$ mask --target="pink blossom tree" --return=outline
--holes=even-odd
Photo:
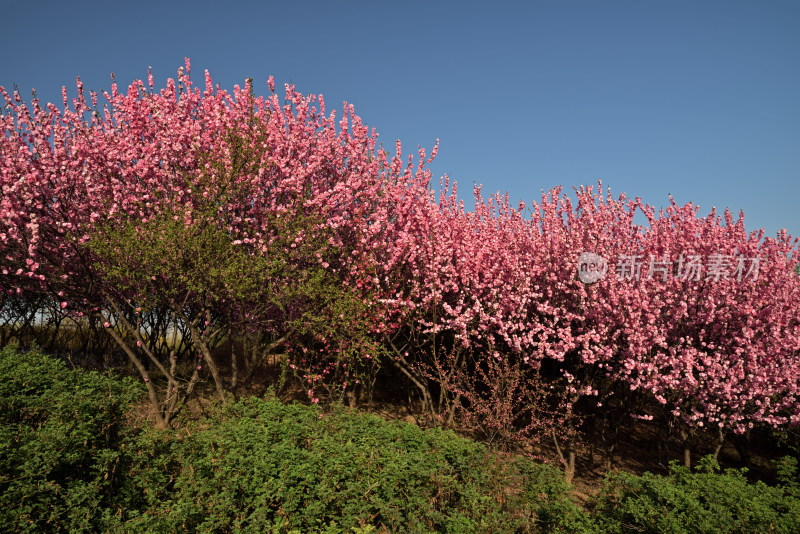
[[[728,213],[699,217],[695,206],[674,204],[659,213],[640,201],[583,186],[575,190],[576,201],[555,187],[529,206],[512,206],[507,195],[484,198],[476,188],[474,211],[467,212],[446,177],[434,192],[428,165],[436,154],[419,148],[416,158],[403,156],[399,141],[390,155],[347,103],[340,118],[327,110],[322,96],[303,96],[288,85],[281,100],[269,79],[270,96],[254,97],[251,80],[229,93],[215,86],[207,72],[203,88],[192,84],[189,60],[176,78],[156,93],[152,76],[121,91],[86,94],[79,79],[71,104],[64,89],[63,109],[34,100],[29,105],[5,91],[0,142],[0,288],[4,313],[30,319],[40,305],[103,325],[145,381],[158,424],[165,427],[207,372],[221,400],[239,383],[239,362],[246,375],[271,355],[282,353],[313,399],[321,392],[353,402],[374,387],[377,370],[388,362],[413,386],[433,424],[461,424],[503,441],[532,442],[549,434],[573,473],[577,415],[590,416],[606,429],[621,427],[620,417],[672,418],[687,437],[694,431],[742,432],[757,424],[779,427],[800,423],[797,375],[800,367],[800,277],[796,276],[797,241],[784,232],[773,238],[747,231]],[[581,279],[578,262],[585,252],[608,260],[608,273],[588,284]],[[227,365],[218,356],[223,339],[232,342]],[[634,224],[636,212],[644,213],[648,226]]]
[[[359,272],[370,249],[380,246],[379,229],[402,178],[381,167],[376,152],[376,133],[370,133],[349,105],[340,121],[326,114],[323,98],[304,97],[287,86],[283,105],[274,93],[267,99],[254,97],[249,85],[230,94],[216,88],[206,72],[205,91],[193,85],[187,68],[156,94],[152,80],[134,82],[123,95],[114,84],[101,109],[95,92],[86,100],[81,82],[70,108],[64,91],[64,111],[34,100],[29,108],[18,95],[3,92],[6,102],[3,116],[0,235],[3,256],[1,288],[8,295],[44,295],[58,299],[69,314],[98,316],[145,380],[160,426],[166,426],[178,407],[176,399],[191,393],[199,373],[209,370],[221,398],[226,388],[212,347],[224,336],[269,332],[260,340],[269,352],[286,344],[292,331],[308,328],[308,316],[333,311],[337,297],[324,287],[342,287],[337,281]],[[155,340],[143,327],[139,314],[156,311],[187,333],[199,359],[182,363],[190,375],[179,377],[174,356],[165,362],[154,349]],[[325,324],[346,323],[340,314],[329,317]],[[159,395],[151,375],[154,371],[164,392]]]

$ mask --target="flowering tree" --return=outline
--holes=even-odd
[[[529,219],[508,205],[507,198],[478,199],[474,213],[465,213],[452,194],[441,194],[437,206],[432,197],[399,215],[384,270],[395,275],[383,278],[390,327],[387,332],[394,359],[420,391],[426,408],[433,414],[455,408],[469,411],[477,399],[455,383],[491,360],[508,364],[519,359],[535,369],[544,363],[565,378],[569,404],[593,400],[598,417],[607,417],[609,404],[623,408],[609,426],[620,427],[620,416],[650,418],[656,413],[641,413],[641,401],[666,405],[685,429],[714,427],[739,433],[757,421],[772,425],[795,424],[798,416],[796,371],[798,342],[797,277],[791,276],[794,241],[786,235],[764,240],[761,233],[745,234],[742,219],[698,217],[695,207],[674,205],[659,215],[636,199],[606,197],[590,188],[579,188],[576,205],[557,188],[543,195],[541,204],[534,204]],[[580,279],[577,261],[585,251],[595,253],[613,263],[608,276],[588,284]],[[632,222],[637,210],[648,216],[649,228]],[[623,398],[621,407],[613,398]]]
[[[254,97],[249,85],[230,94],[216,89],[207,72],[204,92],[193,85],[187,68],[157,94],[152,80],[134,82],[123,95],[114,84],[101,109],[95,92],[86,100],[81,82],[70,108],[64,91],[64,111],[34,100],[29,108],[17,94],[5,96],[1,143],[3,191],[0,236],[3,255],[1,289],[8,295],[43,295],[58,299],[66,313],[99,317],[129,357],[145,381],[161,427],[175,414],[178,394],[189,395],[200,374],[209,370],[221,398],[227,388],[211,349],[223,336],[269,333],[262,341],[267,351],[286,345],[292,332],[310,329],[309,317],[337,309],[332,282],[360,274],[370,249],[378,246],[380,221],[386,219],[393,190],[399,187],[401,176],[392,178],[375,155],[375,131],[370,134],[349,105],[340,121],[326,114],[323,98],[304,97],[287,85],[284,105],[274,93],[267,99]],[[145,330],[140,315],[157,312],[189,341],[197,361],[165,361],[154,346],[160,338]],[[324,320],[326,325],[346,322],[341,313]],[[150,373],[156,372],[165,393],[158,394]],[[183,379],[175,375],[182,366],[189,374]]]
[[[467,212],[447,179],[435,193],[427,167],[438,149],[405,158],[398,142],[391,156],[346,103],[341,119],[326,111],[323,97],[303,96],[287,85],[282,102],[269,79],[270,97],[254,97],[251,81],[229,93],[216,87],[206,72],[204,89],[194,86],[186,68],[157,93],[152,80],[133,82],[126,92],[85,93],[80,82],[71,105],[64,90],[63,110],[34,98],[30,105],[3,90],[0,145],[0,285],[2,313],[17,323],[3,330],[3,337],[29,325],[41,306],[51,307],[57,320],[69,317],[102,325],[145,380],[158,424],[165,427],[201,379],[209,375],[221,400],[239,384],[239,361],[246,377],[265,358],[280,352],[303,381],[312,401],[322,392],[354,402],[373,387],[381,363],[390,362],[415,388],[432,423],[466,425],[500,441],[527,443],[551,434],[569,469],[574,470],[575,415],[579,410],[610,428],[620,428],[620,417],[671,417],[687,435],[698,428],[740,433],[756,423],[777,427],[800,423],[797,375],[800,370],[800,277],[796,276],[797,241],[784,232],[771,239],[744,230],[743,218],[699,216],[695,206],[674,204],[659,214],[640,201],[584,187],[575,190],[576,202],[558,188],[543,193],[540,202],[511,206],[507,195],[484,198],[476,188],[474,211]],[[222,340],[232,341],[228,365],[218,355]],[[633,223],[639,210],[648,218],[646,228]],[[595,271],[581,272],[588,256]]]
[[[477,189],[475,211],[468,214],[445,180],[437,200],[432,192],[410,196],[413,205],[400,208],[389,232],[391,245],[381,258],[384,276],[373,280],[387,310],[384,330],[392,361],[418,390],[423,406],[434,423],[447,425],[458,422],[503,445],[514,444],[526,447],[557,429],[560,436],[571,407],[564,397],[565,390],[543,382],[538,369],[541,357],[532,352],[545,324],[534,317],[550,317],[550,310],[540,307],[546,265],[538,261],[537,231],[522,216],[520,211],[509,207],[507,198],[494,197],[484,201]],[[420,180],[421,188],[428,184]]]
[[[574,246],[561,253],[577,260],[582,252],[592,252],[609,260],[609,274],[596,282],[572,289],[561,272],[552,287],[563,288],[562,316],[571,318],[573,332],[558,334],[561,340],[575,340],[568,372],[577,377],[586,390],[594,393],[603,384],[611,388],[597,399],[601,404],[618,389],[612,385],[619,382],[669,407],[669,413],[689,428],[716,428],[739,433],[758,421],[771,425],[797,424],[799,416],[796,379],[798,339],[797,277],[791,276],[792,254],[798,242],[782,232],[777,239],[763,239],[763,232],[745,233],[742,216],[735,223],[728,212],[722,217],[698,217],[696,207],[674,205],[659,214],[639,202],[615,202],[585,188],[578,191],[579,205],[573,216],[568,209],[552,219],[556,222],[547,232]],[[648,217],[649,228],[639,228],[631,222],[636,206]],[[632,414],[651,419],[653,414]]]
[[[605,304],[605,316],[618,314],[615,323],[627,325],[613,334],[607,327],[603,333],[623,355],[614,372],[632,386],[652,393],[657,401],[671,408],[670,413],[692,428],[716,427],[721,438],[726,429],[739,433],[759,422],[774,426],[800,423],[797,377],[800,318],[796,304],[800,288],[797,277],[793,277],[791,255],[798,241],[783,233],[776,239],[763,239],[763,231],[746,234],[742,216],[735,223],[729,213],[698,218],[692,205],[680,207],[674,204],[657,218],[651,209],[646,211],[650,224],[643,249],[628,252],[624,261],[629,265],[637,255],[644,260],[642,280],[613,280],[609,284],[620,284],[615,293],[630,296],[624,303]]]

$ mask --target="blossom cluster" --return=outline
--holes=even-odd
[[[603,398],[592,378],[599,376],[645,394],[690,426],[723,426],[740,432],[753,422],[775,425],[800,424],[800,280],[795,271],[799,242],[784,231],[773,237],[745,230],[743,214],[735,220],[729,211],[700,216],[697,206],[673,202],[659,212],[638,200],[582,185],[571,196],[558,187],[542,193],[540,201],[512,205],[507,194],[484,197],[478,186],[469,212],[446,176],[435,191],[428,166],[438,149],[405,156],[398,140],[390,153],[346,102],[341,117],[327,110],[322,96],[304,96],[288,84],[282,99],[271,89],[270,97],[254,97],[251,81],[229,93],[216,87],[207,72],[203,88],[192,84],[188,59],[184,70],[158,92],[151,79],[133,82],[124,93],[113,83],[110,92],[86,94],[78,79],[78,96],[70,102],[64,89],[62,109],[0,90],[5,102],[0,120],[0,288],[5,303],[54,299],[64,313],[97,317],[117,339],[150,386],[149,372],[161,372],[170,388],[191,389],[197,373],[209,371],[223,388],[209,344],[224,331],[273,350],[284,346],[303,356],[301,338],[317,352],[293,364],[304,377],[338,377],[338,392],[354,390],[355,368],[375,369],[382,353],[423,389],[477,369],[489,376],[510,376],[520,363],[535,371],[548,359],[572,377],[568,393]],[[172,362],[160,360],[131,310],[157,302],[170,311],[161,321],[177,320],[204,359],[179,381]],[[327,292],[318,297],[332,321],[305,335],[309,295],[270,305],[308,285],[314,267],[330,275],[355,302],[336,309]],[[332,323],[356,325],[364,345],[356,346]],[[591,250],[592,277],[602,283],[583,283],[580,257]],[[129,248],[110,238],[117,227],[126,229]],[[329,378],[311,381],[309,398],[318,399],[316,387]],[[646,228],[633,223],[638,212],[649,220]],[[156,408],[172,401],[158,398],[149,390]],[[616,258],[613,277],[604,258]],[[127,327],[131,343],[116,332]],[[275,258],[289,258],[278,269]]]

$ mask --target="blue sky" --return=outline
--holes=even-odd
[[[800,1],[671,1],[390,2],[368,1],[244,2],[81,2],[0,0],[4,22],[1,35],[0,84],[11,90],[15,83],[27,98],[34,87],[42,100],[59,103],[62,84],[73,94],[77,74],[88,89],[107,89],[113,71],[121,85],[145,77],[149,65],[161,86],[189,56],[196,81],[205,69],[227,90],[253,76],[257,93],[267,94],[266,78],[273,74],[279,87],[291,80],[302,93],[324,94],[329,110],[348,100],[367,125],[375,127],[387,148],[400,138],[406,153],[440,140],[439,156],[432,166],[435,184],[443,173],[458,181],[461,195],[470,206],[472,183],[484,184],[484,192],[507,191],[514,202],[538,200],[541,189],[602,182],[614,192],[637,196],[657,207],[666,206],[670,192],[679,203],[694,202],[704,215],[713,207],[744,211],[747,230],[764,227],[770,236],[783,227],[800,236]]]

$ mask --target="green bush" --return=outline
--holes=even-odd
[[[157,465],[163,479],[145,483],[158,491],[149,495],[149,506],[142,516],[127,523],[129,531],[268,532],[488,532],[538,532],[537,523],[547,531],[574,532],[569,526],[589,519],[569,498],[558,470],[523,460],[503,461],[483,446],[442,430],[423,431],[412,425],[387,422],[373,416],[357,415],[341,410],[327,415],[312,407],[283,404],[276,400],[251,399],[223,408],[209,420],[190,426],[184,439],[169,439],[172,459],[178,463]],[[155,458],[143,452],[134,479],[144,480]],[[553,518],[559,509],[567,519]],[[543,514],[547,521],[536,521]],[[509,491],[514,484],[519,491]]]
[[[590,515],[584,510],[575,504],[571,496],[572,487],[565,482],[563,471],[552,465],[536,463],[524,458],[518,458],[516,466],[522,481],[522,492],[518,501],[515,505],[533,515],[538,532],[556,533],[585,534],[596,533],[597,529]]]
[[[93,532],[107,529],[117,521],[114,514],[120,514],[128,504],[119,500],[121,487],[125,485],[127,467],[123,448],[128,438],[124,416],[130,404],[141,396],[142,389],[131,381],[118,379],[92,372],[70,370],[60,361],[35,351],[20,355],[15,347],[9,346],[0,350],[0,524],[6,532]]]
[[[62,362],[34,351],[21,356],[13,346],[0,350],[0,524],[5,532],[212,532],[331,533],[424,532],[461,533],[604,532],[703,533],[800,532],[800,495],[796,459],[788,457],[778,464],[780,485],[748,484],[742,469],[719,472],[714,460],[704,459],[696,473],[672,463],[669,476],[618,474],[608,476],[591,514],[575,505],[559,469],[489,451],[485,446],[440,429],[428,430],[339,409],[324,414],[319,408],[254,398],[215,408],[210,416],[178,430],[134,430],[124,421],[127,408],[142,396],[143,388],[134,382],[92,372],[69,370]]]
[[[412,425],[393,423],[339,409],[327,415],[314,406],[285,405],[277,400],[252,399],[219,408],[208,418],[171,432],[148,429],[135,432],[125,424],[125,409],[142,396],[142,388],[134,382],[90,372],[68,369],[62,362],[35,351],[21,355],[11,346],[0,351],[0,520],[4,530],[15,532],[181,532],[454,532],[572,532],[589,517],[573,503],[557,469],[522,459],[513,460],[493,454],[486,447],[441,430],[424,431]]]
[[[646,473],[640,477],[625,473],[610,475],[597,500],[595,511],[598,522],[606,532],[670,533],[754,533],[758,532],[793,533],[800,532],[800,500],[784,487],[771,487],[761,482],[749,485],[742,470],[728,470],[719,474],[717,464],[710,456],[701,461],[695,474],[673,462],[668,477]]]

